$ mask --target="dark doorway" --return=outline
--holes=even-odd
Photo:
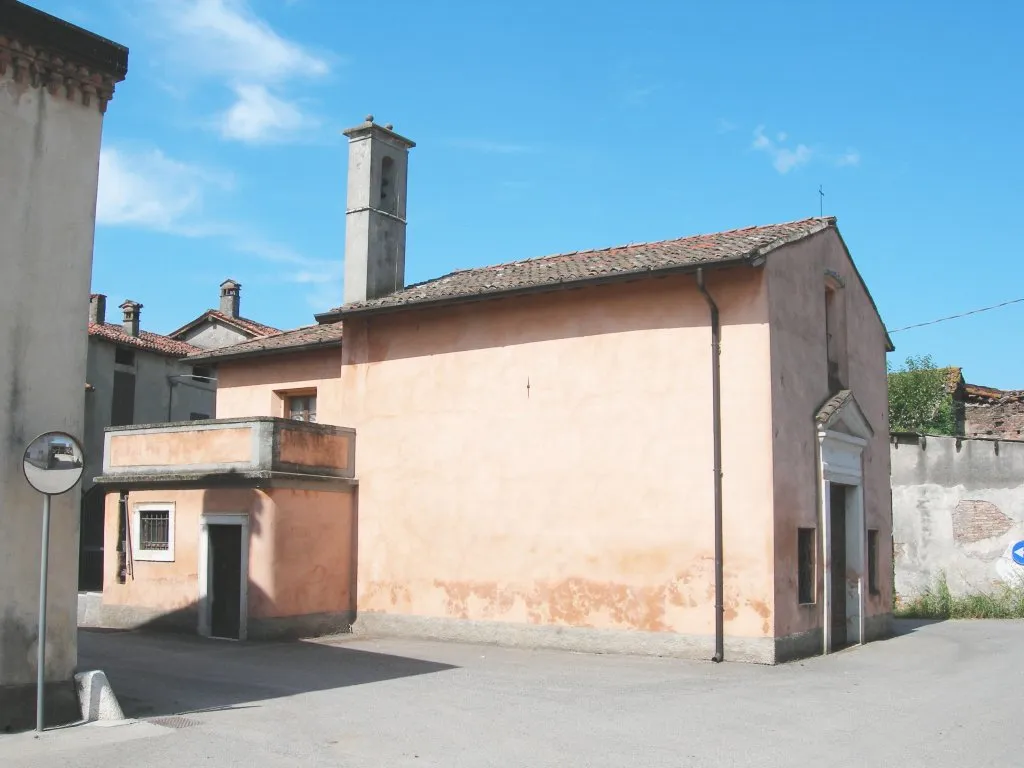
[[[103,586],[104,516],[104,493],[102,487],[94,486],[83,494],[81,505],[79,572],[78,591],[101,591]]]
[[[835,483],[830,483],[830,508],[831,590],[831,636],[832,650],[844,647],[848,644],[847,631],[847,585],[846,576],[847,564],[846,525],[846,508],[847,486]]]
[[[134,423],[134,404],[136,377],[134,373],[119,370],[114,372],[113,389],[111,405],[111,426],[130,425]]]
[[[211,636],[215,637],[235,639],[240,638],[241,563],[241,537],[242,527],[237,525],[218,525],[209,525],[210,597]]]

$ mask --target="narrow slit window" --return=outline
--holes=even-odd
[[[803,604],[813,604],[815,600],[815,559],[816,549],[815,545],[816,537],[814,528],[798,528],[798,603]]]
[[[878,553],[879,531],[874,529],[869,529],[867,533],[868,557],[868,574],[869,592],[872,594],[880,594],[878,562]]]
[[[381,162],[380,193],[380,197],[379,204],[380,210],[390,213],[397,213],[397,198],[395,194],[395,165],[394,160],[390,157],[385,156]]]

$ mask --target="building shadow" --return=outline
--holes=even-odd
[[[372,652],[320,642],[244,642],[208,639],[192,635],[149,632],[144,630],[107,631],[84,628],[79,630],[79,670],[101,669],[106,674],[127,718],[146,718],[252,707],[258,702],[301,694],[450,671],[454,666],[423,659]]]
[[[920,629],[944,622],[947,619],[892,619],[892,637],[902,637],[916,632]]]

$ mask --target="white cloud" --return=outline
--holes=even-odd
[[[787,132],[776,132],[774,140],[765,133],[765,126],[760,125],[754,130],[751,148],[764,153],[769,157],[774,168],[782,175],[816,160],[840,167],[850,167],[859,165],[861,157],[858,151],[852,148],[840,155],[835,155],[820,148],[816,149],[800,142],[794,146],[787,145],[788,137]]]
[[[106,146],[101,152],[97,198],[97,223],[101,225],[127,225],[163,231],[174,231],[176,227],[182,226],[187,217],[201,212],[204,194],[211,186],[227,190],[234,183],[230,175],[173,160],[157,149],[140,152],[126,151]]]
[[[861,158],[859,153],[855,150],[849,149],[844,154],[837,158],[835,162],[837,166],[841,167],[848,166],[855,166],[859,165]]]
[[[317,119],[305,114],[295,104],[274,96],[263,85],[242,85],[234,87],[238,99],[219,119],[220,134],[225,138],[251,143],[278,143],[296,138],[305,129],[315,129],[320,123]]]
[[[284,37],[253,12],[246,0],[149,0],[157,35],[165,47],[167,56],[178,61],[187,77],[218,81],[234,94],[234,101],[211,122],[223,138],[252,144],[289,141],[301,137],[304,129],[314,130],[321,122],[281,94],[286,86],[292,93],[306,82],[321,78],[330,72],[331,57]]]
[[[106,146],[101,152],[96,224],[146,230],[183,237],[218,239],[235,252],[249,254],[269,263],[287,265],[290,270],[275,277],[291,282],[311,284],[335,284],[341,280],[342,260],[325,260],[309,257],[288,246],[265,237],[254,227],[220,219],[205,209],[204,203],[207,199],[232,190],[234,182],[229,174],[172,159],[158,149],[132,151]]]
[[[812,157],[813,151],[805,145],[801,144],[794,149],[780,148],[775,150],[773,164],[777,171],[781,174],[785,174],[795,168],[806,164]]]
[[[329,73],[329,65],[325,58],[278,34],[266,22],[255,15],[244,0],[188,0],[176,3],[160,0],[158,6],[163,19],[176,44],[175,54],[186,57],[191,66],[207,74],[225,76],[237,81],[280,82],[297,77],[320,76]]]
[[[777,142],[770,139],[764,132],[764,126],[758,126],[754,131],[754,139],[751,145],[753,149],[764,152],[771,158],[773,166],[781,174],[785,174],[796,168],[807,164],[815,155],[814,150],[802,143],[791,148],[781,145],[789,137],[783,132],[777,133]]]

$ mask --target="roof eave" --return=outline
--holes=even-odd
[[[229,354],[218,355],[214,354],[196,355],[183,358],[190,363],[209,363],[216,364],[257,357],[303,352],[321,349],[327,349],[342,346],[342,338],[333,340],[309,343],[299,345],[255,350],[250,350]]]
[[[886,352],[894,352],[895,348],[880,312],[866,284],[838,227],[836,225],[835,232],[860,283],[882,327],[885,340]]]
[[[740,266],[759,267],[763,265],[766,252],[763,248],[743,256],[720,260],[677,265],[655,269],[633,270],[592,277],[506,289],[483,293],[468,294],[389,305],[350,308],[342,307],[313,316],[321,324],[329,324],[353,317],[374,314],[389,314],[412,310],[460,305],[493,299],[517,297],[640,279],[694,273],[699,269],[716,269]]]
[[[91,339],[94,339],[116,345],[120,345],[135,350],[163,356],[181,359],[188,357],[188,353],[170,351],[151,347],[139,342],[129,341],[128,338],[124,339],[114,339],[98,333],[94,333],[90,331],[87,336]]]
[[[175,330],[168,334],[168,337],[173,338],[192,329],[207,319],[210,315],[210,310],[208,310],[199,316],[185,325]]]

